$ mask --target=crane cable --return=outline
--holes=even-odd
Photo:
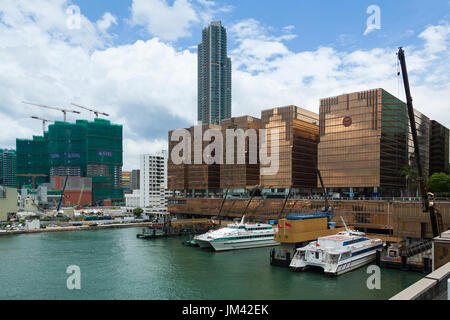
[[[397,97],[400,97],[400,92],[401,78],[400,80],[401,71],[399,61],[397,58],[397,85],[398,93]]]

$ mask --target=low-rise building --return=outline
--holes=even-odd
[[[126,207],[132,209],[136,208],[140,206],[140,190],[133,190],[132,194],[125,194],[125,197]]]
[[[0,186],[0,221],[8,221],[10,216],[16,214],[18,210],[17,200],[18,198],[17,189],[8,187]]]

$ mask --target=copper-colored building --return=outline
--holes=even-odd
[[[220,185],[221,189],[247,189],[259,184],[260,180],[259,174],[260,170],[258,152],[259,154],[259,130],[261,127],[261,120],[257,118],[249,116],[243,116],[227,119],[222,121],[222,132],[224,139],[224,162],[221,166],[220,171]],[[234,138],[233,162],[230,165],[227,161],[227,150],[226,146],[228,142],[227,131],[231,129],[236,131],[241,128],[245,135],[244,148],[239,148],[238,143],[238,138]],[[245,164],[239,164],[239,155],[245,160]],[[253,155],[253,161],[250,160]]]
[[[172,154],[173,149],[179,142],[170,140],[174,131],[169,131],[169,148],[168,171],[168,190],[178,190],[182,191],[189,190],[195,192],[195,190],[210,192],[216,192],[220,187],[220,164],[207,164],[203,158],[203,152],[205,149],[211,142],[207,141],[203,141],[203,135],[206,130],[211,129],[221,130],[221,126],[210,124],[204,124],[196,128],[201,128],[202,140],[200,143],[195,143],[195,127],[186,128],[190,135],[190,146],[191,160],[190,164],[174,164]],[[201,157],[199,165],[196,162],[196,153],[197,157]],[[182,153],[180,156],[184,156]]]
[[[449,174],[449,129],[444,126],[438,122],[434,120],[431,121],[430,142],[430,175],[443,172]]]
[[[357,92],[324,99],[320,100],[320,141],[318,151],[318,166],[322,174],[325,185],[342,196],[397,196],[406,195],[408,187],[406,176],[411,175],[408,171],[408,166],[415,168],[414,147],[410,131],[409,121],[406,104],[381,88],[367,91]],[[428,175],[429,163],[429,136],[430,120],[415,109],[416,124],[418,132],[422,164],[424,171],[424,175]]]
[[[262,111],[262,128],[267,130],[267,137],[268,153],[270,153],[272,143],[278,139],[279,149],[278,155],[279,161],[278,172],[273,175],[260,175],[261,185],[267,188],[316,188],[316,177],[317,147],[319,140],[319,117],[316,113],[294,106],[287,106]],[[261,164],[261,168],[271,166],[266,164]],[[278,134],[271,130],[274,129],[278,130]]]

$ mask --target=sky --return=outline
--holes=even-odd
[[[151,153],[167,147],[168,131],[193,125],[197,118],[197,46],[201,39],[201,30],[212,21],[220,20],[228,31],[228,52],[233,64],[232,89],[232,116],[249,115],[259,117],[261,110],[283,105],[296,105],[318,113],[320,99],[356,91],[383,88],[404,101],[404,91],[397,73],[397,48],[402,45],[405,49],[414,107],[432,119],[450,128],[450,66],[449,51],[450,29],[450,0],[351,1],[255,0],[0,0],[0,148],[15,148],[15,139],[42,135],[42,123],[29,117],[37,116],[52,120],[63,120],[63,113],[27,105],[23,101],[73,109],[72,102],[106,112],[113,123],[122,124],[124,129],[124,170],[139,168],[139,154]],[[93,115],[86,111],[80,115],[68,114],[68,120],[93,119]]]

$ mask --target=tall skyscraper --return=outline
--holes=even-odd
[[[222,26],[220,21],[216,22],[212,22],[208,27],[203,29],[202,34],[202,41],[198,46],[198,120],[205,124],[220,124],[223,119],[231,118],[231,60],[227,55],[227,36],[226,29]]]

